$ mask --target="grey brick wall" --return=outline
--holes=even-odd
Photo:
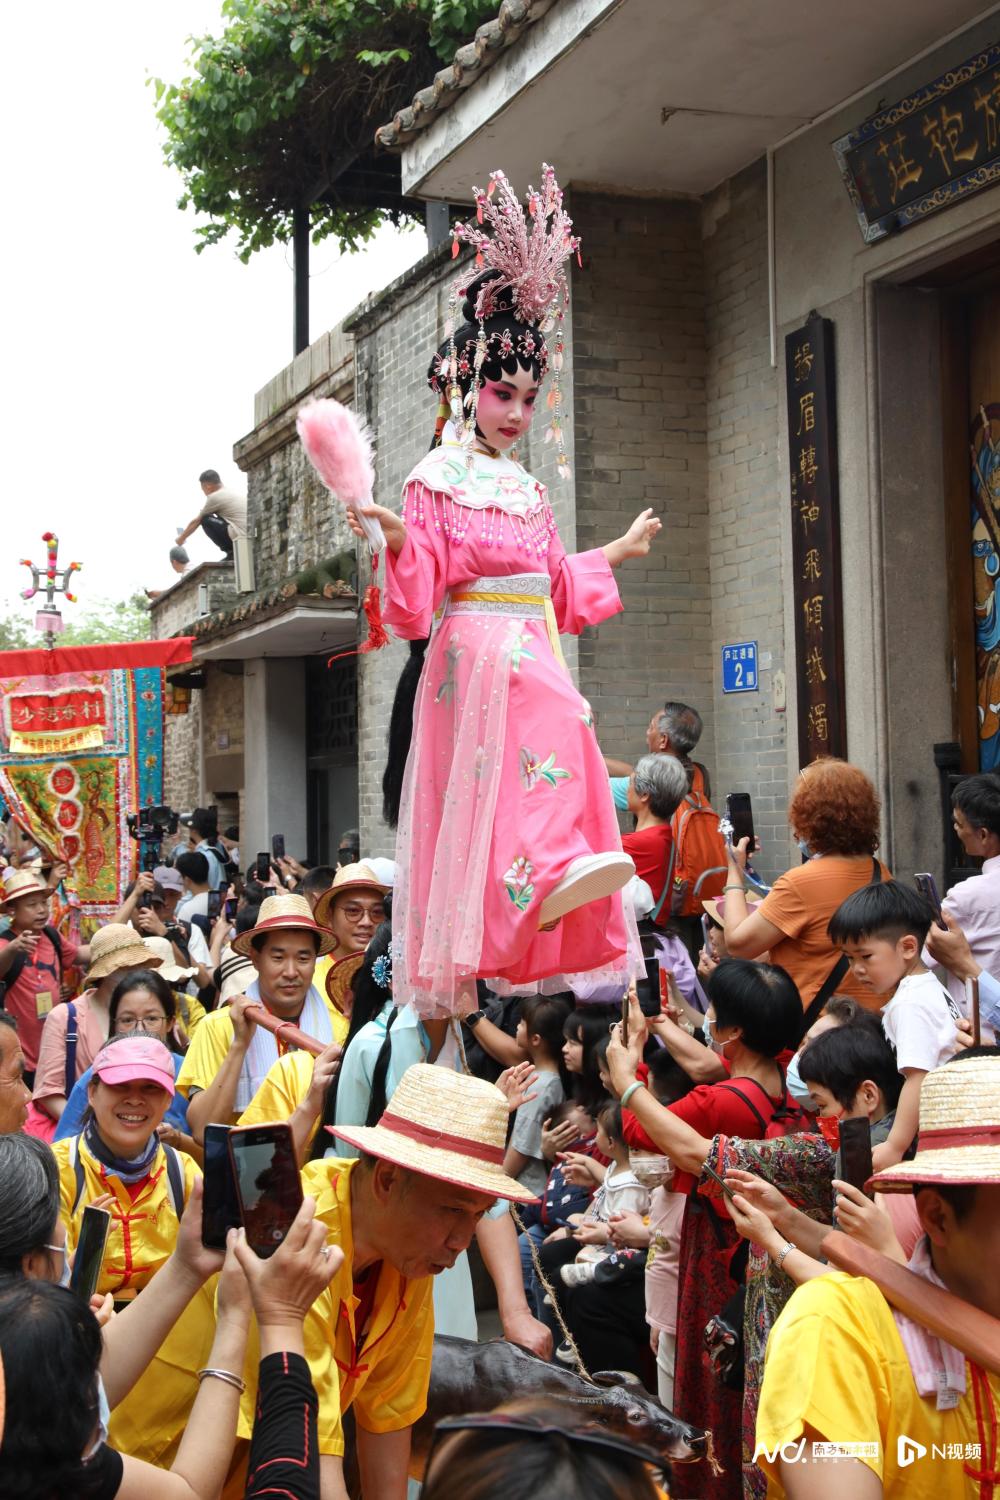
[[[665,527],[647,560],[624,563],[617,576],[625,613],[586,634],[580,648],[580,688],[596,710],[602,748],[609,754],[632,761],[645,752],[645,730],[655,704],[673,697],[695,705],[706,721],[698,758],[714,762],[709,583],[709,528],[706,489],[706,365],[700,207],[694,202],[633,200],[575,193],[572,205],[575,225],[583,238],[584,270],[574,274],[573,309],[576,452],[577,545],[580,551],[605,543],[623,532],[641,509],[652,505]]]
[[[709,558],[712,602],[712,669],[715,689],[716,799],[719,804],[727,790],[748,790],[753,798],[756,828],[765,848],[758,867],[772,877],[789,865],[786,714],[774,710],[774,675],[785,668],[781,558],[778,411],[779,371],[771,369],[768,310],[766,199],[765,163],[763,159],[723,185],[703,203],[707,373],[707,476],[710,524]],[[721,690],[721,648],[725,643],[757,639],[760,653],[771,653],[771,668],[762,672],[760,692],[723,696]]]

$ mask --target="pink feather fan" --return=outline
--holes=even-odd
[[[377,553],[385,546],[385,537],[378,520],[361,515],[361,509],[371,505],[374,482],[373,450],[370,436],[366,427],[351,410],[335,400],[327,398],[313,401],[303,406],[297,415],[297,430],[309,460],[326,487],[334,494],[343,506],[354,510],[373,551]]]

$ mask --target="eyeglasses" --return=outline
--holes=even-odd
[[[165,1014],[161,1013],[156,1015],[138,1016],[127,1014],[117,1016],[115,1024],[117,1030],[140,1030],[147,1031],[159,1029],[167,1024],[168,1018]]]
[[[373,905],[367,907],[351,903],[337,908],[348,922],[354,924],[359,922],[366,916],[374,922],[381,922],[385,917],[385,910],[383,904]]]

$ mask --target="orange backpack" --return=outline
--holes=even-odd
[[[671,916],[702,915],[702,902],[722,894],[727,872],[726,846],[723,836],[719,831],[719,816],[702,793],[691,791],[676,810],[672,823],[673,840],[661,904],[667,904]]]

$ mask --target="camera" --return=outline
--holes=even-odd
[[[176,833],[179,822],[178,814],[166,805],[144,806],[138,813],[128,813],[126,820],[129,834],[140,846],[140,865],[143,872],[152,871],[159,862],[159,847],[165,836]]]

